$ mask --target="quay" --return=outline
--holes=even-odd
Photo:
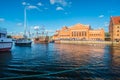
[[[77,41],[69,40],[56,40],[55,43],[61,43],[74,44],[119,44],[119,42],[106,41],[79,41],[75,40]]]

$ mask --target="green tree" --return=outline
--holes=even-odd
[[[105,32],[105,37],[109,38],[110,36],[109,32]]]
[[[11,35],[7,35],[7,38],[12,38],[12,36]]]

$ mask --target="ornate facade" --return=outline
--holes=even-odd
[[[118,41],[116,42],[120,41],[120,16],[115,16],[117,17],[111,17],[110,21],[109,28],[110,37],[112,41]]]
[[[77,24],[75,25],[70,27],[66,27],[66,26],[61,29],[62,30],[57,30],[54,36],[53,35],[53,40],[65,39],[72,40],[104,40],[105,36],[104,34],[104,30],[102,29],[94,30],[93,31],[89,25]]]

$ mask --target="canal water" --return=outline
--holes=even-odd
[[[0,52],[0,80],[10,80],[8,79],[15,80],[13,79],[20,80],[24,79],[33,80],[78,80],[120,80],[120,48],[118,45],[116,46],[107,45],[99,44],[80,45],[76,44],[57,44],[52,43],[48,44],[32,44],[32,47],[23,47],[13,46],[12,51],[10,52]]]

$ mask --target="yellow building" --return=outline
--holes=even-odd
[[[93,31],[89,25],[77,24],[75,25],[70,27],[66,27],[66,26],[61,29],[62,30],[57,30],[54,36],[53,35],[53,40],[61,40],[59,39],[63,40],[61,39],[66,40],[64,39],[73,40],[104,40],[105,36],[104,34],[104,30],[102,29],[94,30]]]
[[[115,17],[111,17],[109,25],[109,29],[110,37],[112,41],[116,41],[119,42],[120,40],[120,16],[113,16]]]

